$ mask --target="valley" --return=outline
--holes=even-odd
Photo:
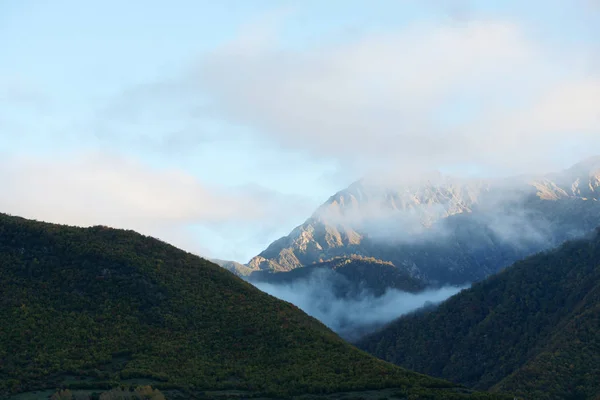
[[[154,1],[0,0],[0,400],[600,400],[600,0],[551,1],[437,0],[292,0]]]
[[[60,387],[73,391],[94,390],[150,384],[173,397],[201,397],[213,392],[217,399],[221,390],[230,397],[287,397],[302,394],[324,395],[330,393],[393,388],[407,396],[434,396],[438,398],[507,398],[506,396],[465,392],[455,384],[412,372],[377,359],[346,343],[322,324],[292,305],[267,295],[216,265],[157,240],[136,233],[99,226],[85,229],[38,222],[0,214],[0,285],[3,289],[0,304],[0,398]]]
[[[563,171],[535,176],[520,176],[484,181],[458,179],[438,174],[430,174],[427,180],[393,184],[388,180],[383,181],[363,179],[331,197],[303,224],[293,230],[290,235],[279,239],[245,265],[220,261],[221,265],[268,293],[293,303],[325,323],[344,338],[354,341],[402,315],[426,306],[438,304],[453,294],[502,270],[516,261],[558,245],[567,240],[578,238],[600,225],[600,157],[592,157],[578,163]]]
[[[360,340],[358,346],[384,359],[417,371],[452,380],[480,390],[506,390],[528,398],[543,399],[594,398],[599,394],[600,355],[600,228],[583,238],[568,242],[556,248],[524,259],[449,299],[436,309],[419,312],[399,319],[380,331]]]

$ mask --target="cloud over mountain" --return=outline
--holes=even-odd
[[[287,283],[252,282],[257,288],[280,299],[290,302],[300,308],[308,314],[318,319],[336,332],[350,340],[353,340],[401,316],[430,304],[436,304],[459,292],[463,287],[455,287],[451,286],[421,291],[417,293],[406,292],[395,289],[388,289],[382,296],[376,296],[368,290],[346,297],[336,295],[333,289],[344,277],[330,270],[320,270],[315,270],[305,278]]]
[[[325,40],[320,45],[298,50],[284,49],[278,46],[276,32],[257,35],[250,26],[235,40],[218,49],[202,60],[193,79],[208,96],[212,112],[256,128],[284,147],[304,150],[319,157],[336,157],[346,163],[362,162],[370,166],[416,169],[444,165],[476,165],[518,171],[547,169],[559,152],[572,152],[578,156],[588,155],[588,147],[600,145],[600,75],[586,70],[584,62],[592,48],[554,47],[538,39],[525,27],[507,20],[479,18],[457,23],[434,24],[415,23],[400,30],[371,33],[335,42]],[[244,39],[246,34],[259,38],[251,41]]]
[[[19,156],[5,157],[0,163],[0,183],[8,195],[0,197],[0,209],[6,212],[52,222],[66,223],[80,226],[103,225],[137,230],[183,246],[190,250],[206,255],[212,253],[203,247],[190,231],[197,227],[225,234],[233,223],[240,229],[252,229],[260,220],[263,231],[276,228],[279,224],[302,210],[301,199],[276,193],[255,185],[232,187],[206,184],[193,176],[178,169],[158,168],[132,159],[95,152],[81,155],[66,154],[61,160]],[[253,235],[260,235],[261,231],[254,228]]]

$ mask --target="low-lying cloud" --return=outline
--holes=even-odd
[[[76,154],[64,154],[60,159],[52,158],[17,156],[4,157],[0,163],[0,184],[7,195],[0,196],[0,212],[51,222],[81,226],[106,225],[117,228],[132,229],[167,241],[191,251],[210,257],[214,251],[199,232],[193,232],[196,227],[205,232],[226,235],[233,224],[239,232],[245,229],[252,231],[251,241],[261,236],[261,243],[255,243],[255,251],[261,248],[273,234],[272,230],[281,229],[281,223],[307,212],[301,198],[277,193],[256,185],[236,186],[217,186],[205,183],[192,175],[178,169],[159,168],[128,158],[95,152]],[[249,258],[253,253],[236,255],[241,259]],[[260,233],[255,228],[258,224],[263,228]],[[238,245],[229,239],[231,247]]]
[[[332,201],[322,206],[315,214],[318,219],[331,226],[354,230],[369,240],[392,245],[409,244],[446,240],[452,235],[457,235],[466,223],[473,227],[477,226],[480,233],[486,230],[502,241],[519,245],[525,245],[547,241],[552,232],[548,216],[538,209],[535,202],[535,186],[515,179],[510,182],[457,179],[441,176],[436,182],[424,180],[417,184],[390,183],[387,179],[373,182],[364,180],[335,195]]]
[[[368,289],[346,296],[341,296],[333,289],[344,277],[329,270],[316,270],[307,278],[300,279],[291,283],[277,284],[262,282],[251,282],[259,289],[282,300],[288,301],[322,322],[334,331],[349,340],[354,340],[405,314],[409,313],[425,306],[441,302],[468,286],[458,287],[451,286],[425,290],[419,293],[410,293],[388,288],[382,296],[374,296]]]

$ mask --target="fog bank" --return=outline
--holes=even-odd
[[[336,282],[331,280],[337,278],[323,279],[325,274],[313,273],[310,277],[286,284],[277,284],[262,282],[251,282],[259,289],[282,300],[288,301],[322,322],[334,331],[349,340],[354,340],[403,315],[416,310],[424,306],[439,303],[445,300],[468,286],[459,287],[449,286],[434,289],[430,289],[417,293],[410,293],[392,289],[387,289],[382,296],[376,297],[368,290],[364,290],[356,295],[341,297],[335,293]],[[337,275],[336,273],[326,273],[325,277]]]

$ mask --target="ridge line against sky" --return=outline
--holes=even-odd
[[[364,174],[392,170],[400,176],[428,168],[465,176],[495,176],[562,169],[600,150],[600,7],[597,1],[329,1],[232,0],[220,2],[182,0],[141,2],[8,0],[0,5],[0,174],[4,190],[0,200],[0,211],[51,221],[84,225],[103,224],[142,231],[202,255],[245,262],[308,217],[320,203]]]

